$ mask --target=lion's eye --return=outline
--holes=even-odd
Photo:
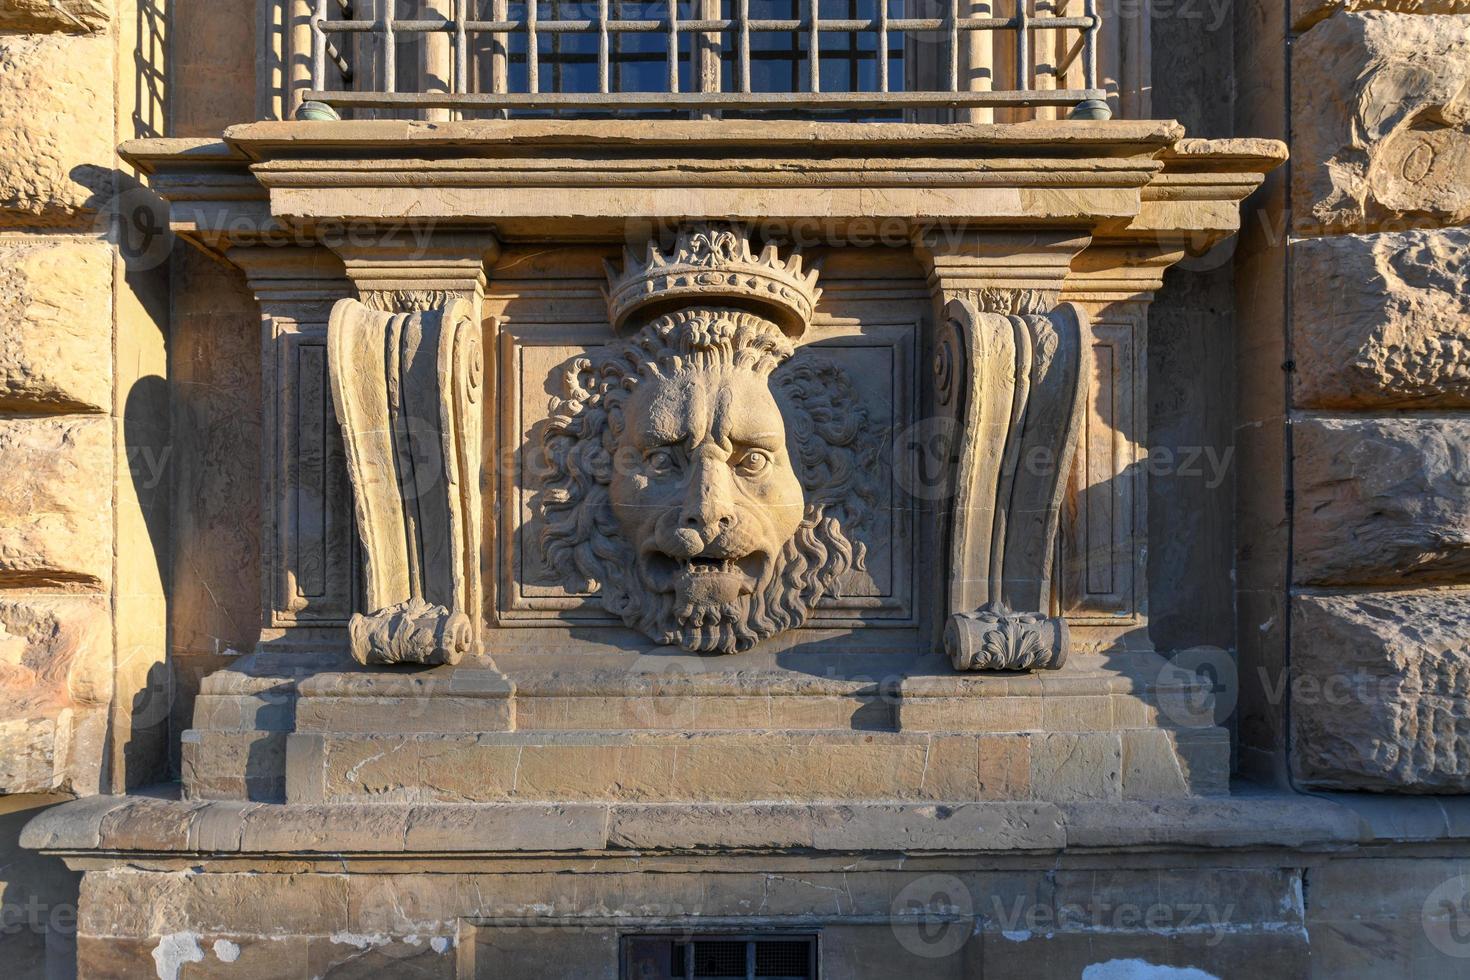
[[[671,473],[677,464],[674,455],[669,449],[658,449],[649,453],[645,458],[646,465],[651,472],[661,475]]]
[[[737,469],[745,475],[754,475],[763,472],[772,462],[772,456],[767,451],[755,449],[747,451],[737,462]]]

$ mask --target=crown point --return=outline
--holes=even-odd
[[[724,225],[701,223],[680,228],[673,251],[666,254],[653,239],[646,245],[646,258],[638,260],[628,248],[621,275],[609,268],[608,310],[615,330],[624,330],[638,311],[682,303],[689,306],[728,303],[752,309],[774,320],[789,336],[799,336],[807,328],[822,290],[817,287],[817,269],[805,274],[799,256],[783,261],[776,245],[767,244],[756,259],[746,232]]]

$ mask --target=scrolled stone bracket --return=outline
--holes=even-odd
[[[453,664],[480,651],[478,622],[482,601],[480,573],[480,491],[484,367],[478,320],[469,301],[456,298],[430,309],[405,314],[376,310],[354,299],[343,299],[334,306],[328,326],[328,365],[335,408],[343,433],[364,561],[366,614],[354,615],[349,625],[352,656],[362,664]]]
[[[938,341],[933,368],[936,406],[956,423],[957,446],[950,528],[949,616],[945,631],[945,649],[957,669],[1058,669],[1066,660],[1068,641],[1067,624],[1059,617],[1050,616],[1052,569],[1065,485],[1074,457],[1082,412],[1081,359],[1084,316],[1073,304],[1063,304],[1045,315],[983,312],[969,299],[956,299],[945,307],[945,324]]]

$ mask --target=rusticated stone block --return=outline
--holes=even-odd
[[[104,29],[109,24],[111,4],[106,0],[0,0],[0,30],[23,32],[57,31],[71,33],[90,32]]]
[[[1307,227],[1333,231],[1384,229],[1423,223],[1460,224],[1470,217],[1470,116],[1462,93],[1470,83],[1470,15],[1422,15],[1374,12],[1333,15],[1309,30],[1293,46],[1293,200],[1300,203],[1298,214]]]
[[[1299,781],[1317,788],[1428,793],[1462,793],[1470,790],[1470,593],[1445,589],[1325,596],[1299,596],[1294,600],[1291,705],[1294,767]]]
[[[1294,284],[1293,307],[1296,374],[1295,398],[1298,406],[1313,408],[1404,407],[1459,408],[1470,406],[1470,228],[1301,239],[1293,245]]]
[[[98,791],[105,745],[106,714],[111,686],[111,629],[107,601],[101,596],[10,596],[0,598],[0,794],[63,791],[82,793]]]
[[[111,543],[110,523],[112,459],[111,421],[105,417],[65,417],[0,419],[0,585],[16,586],[65,583],[96,588],[110,579]]]
[[[95,211],[104,206],[113,189],[113,58],[111,38],[57,35],[0,35],[0,225],[53,227],[91,223]]]
[[[1411,14],[1470,14],[1470,0],[1291,0],[1291,18],[1294,31],[1302,32],[1335,13],[1344,12],[1387,11]]]
[[[1295,577],[1301,585],[1427,584],[1470,579],[1470,433],[1462,420],[1450,418],[1393,418],[1385,419],[1311,419],[1295,423]]]
[[[111,247],[104,242],[70,238],[38,237],[0,242],[0,407],[12,409],[79,410],[107,411],[111,398]]]
[[[0,696],[11,715],[71,703],[107,704],[110,694],[111,659],[109,653],[110,618],[106,600],[100,596],[28,596],[0,593]]]

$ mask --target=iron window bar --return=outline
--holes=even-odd
[[[680,17],[680,0],[667,0],[662,17],[614,18],[611,0],[594,0],[596,17],[541,19],[540,0],[525,0],[525,16],[511,17],[505,0],[494,2],[495,19],[470,19],[466,0],[452,0],[452,14],[402,19],[393,17],[394,0],[381,2],[381,18],[355,18],[354,0],[305,0],[314,3],[311,86],[302,98],[339,108],[531,111],[569,109],[595,110],[786,111],[1065,107],[1107,98],[1097,81],[1097,33],[1100,23],[1095,0],[1084,0],[1079,16],[1042,15],[1027,11],[1031,0],[1017,0],[1014,17],[962,16],[960,0],[946,0],[947,8],[940,17],[892,17],[884,0],[876,0],[876,17],[822,18],[819,0],[801,0],[797,18],[752,18],[749,0],[730,0],[732,17]],[[876,38],[877,83],[874,91],[823,91],[821,82],[822,34],[864,34]],[[542,36],[595,37],[597,92],[541,91],[539,41]],[[445,91],[397,91],[394,46],[399,35],[448,35],[454,65]],[[612,82],[615,38],[631,34],[660,34],[667,38],[665,91],[615,91]],[[945,54],[942,89],[892,91],[890,37],[915,33],[942,34]],[[962,89],[961,38],[972,32],[1013,33],[1013,88]],[[805,39],[805,49],[792,55],[804,63],[800,90],[781,92],[752,91],[751,34],[784,33]],[[1065,58],[1069,64],[1079,60],[1083,88],[1041,88],[1032,84],[1031,43],[1038,32],[1075,31],[1079,41]],[[357,76],[342,49],[354,34],[375,40],[382,57],[381,89],[349,88]],[[471,91],[468,68],[472,38],[487,35],[493,40],[489,91]],[[732,56],[734,91],[719,91],[718,69],[712,87],[700,77],[701,44],[712,44],[718,65]],[[527,90],[511,92],[507,64],[512,37],[523,38]],[[680,55],[690,57],[695,91],[681,90]],[[335,69],[344,89],[328,88],[328,66]],[[682,49],[685,35],[695,40],[692,56]],[[691,11],[709,12],[710,6],[694,0]]]

